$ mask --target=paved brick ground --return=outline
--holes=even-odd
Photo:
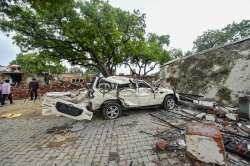
[[[153,150],[154,143],[160,139],[138,132],[142,130],[152,133],[166,129],[165,127],[152,123],[151,118],[148,114],[151,111],[130,111],[127,116],[123,116],[116,120],[108,121],[98,117],[89,122],[78,122],[62,117],[45,117],[19,118],[14,120],[0,119],[0,166],[15,165],[19,166],[38,165],[73,165],[95,166],[104,165],[119,165],[124,166],[133,165],[141,165],[152,166],[157,165],[159,158]],[[76,124],[79,126],[83,126],[83,129],[75,132],[69,132],[61,134],[50,134],[46,133],[46,130],[53,127],[63,125],[66,124]],[[185,165],[183,164],[178,164],[176,158],[177,153],[163,153],[159,155],[161,159],[161,165]]]

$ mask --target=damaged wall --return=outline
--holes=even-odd
[[[219,101],[226,103],[237,103],[239,96],[246,95],[250,95],[250,37],[239,41],[227,44],[221,47],[214,48],[206,50],[191,56],[184,57],[180,59],[174,60],[163,65],[160,72],[161,84],[164,86],[171,86],[176,88],[178,92],[195,94],[198,95],[203,95],[208,98],[214,98]]]

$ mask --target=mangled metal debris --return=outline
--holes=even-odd
[[[153,119],[153,123],[158,124],[167,128],[165,132],[159,132],[158,134],[154,134],[153,136],[163,140],[169,144],[164,148],[159,148],[169,152],[169,149],[173,153],[178,152],[175,150],[181,151],[182,154],[186,154],[189,158],[192,165],[227,165],[231,166],[236,165],[249,165],[249,163],[245,160],[249,160],[250,140],[250,122],[238,118],[237,109],[226,108],[228,111],[228,117],[217,114],[212,114],[209,112],[206,113],[199,110],[186,111],[188,110],[181,108],[171,111],[163,111],[154,113],[150,113]],[[244,160],[238,159],[238,160],[232,158],[230,154],[230,159],[226,157],[226,153],[235,154],[242,158]],[[159,144],[160,142],[155,146],[163,145],[165,144]],[[209,119],[208,116],[214,117]],[[157,119],[160,123],[156,123]],[[175,141],[175,146],[172,145]]]

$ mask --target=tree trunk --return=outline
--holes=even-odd
[[[114,71],[110,69],[109,68],[109,67],[103,65],[99,65],[98,68],[98,69],[102,74],[104,77],[112,76],[114,73]]]

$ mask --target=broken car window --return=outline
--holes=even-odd
[[[139,82],[138,84],[139,88],[150,88],[151,90],[151,87],[147,84],[144,82]]]

